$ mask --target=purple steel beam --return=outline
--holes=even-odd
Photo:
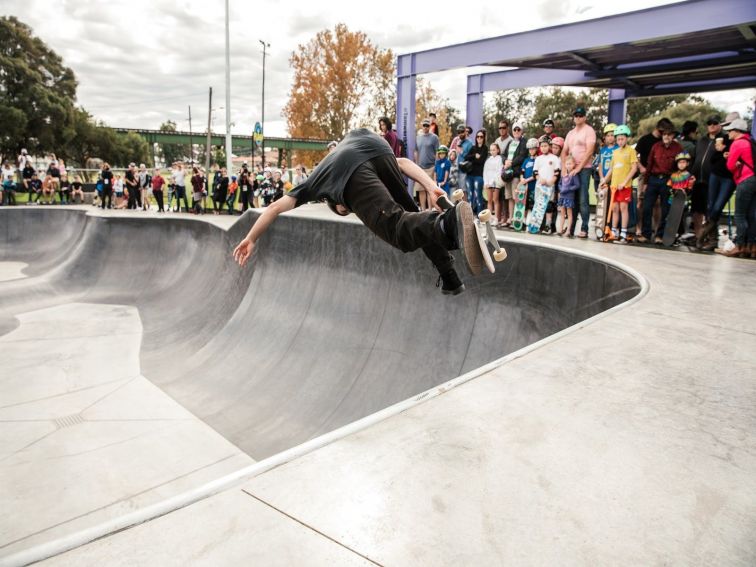
[[[642,61],[627,63],[622,63],[616,66],[617,71],[630,70],[634,71],[638,67],[643,67],[651,65],[672,65],[685,64],[689,62],[697,62],[706,64],[710,64],[710,59],[729,58],[737,56],[742,52],[731,50],[726,51],[679,57],[655,60],[651,62],[647,61]]]
[[[553,85],[568,86],[581,86],[586,80],[584,71],[532,68],[500,71],[477,75],[480,78],[480,92],[486,92],[499,90],[514,89],[537,86],[549,86]],[[468,93],[470,83],[468,78]]]
[[[474,132],[481,128],[483,123],[483,95],[484,91],[482,87],[481,75],[471,75],[467,77],[467,92],[466,115],[466,125],[472,127]]]
[[[613,89],[609,89],[608,118],[608,123],[623,124],[626,122],[626,93],[624,89]]]
[[[415,125],[416,107],[416,74],[414,68],[414,54],[398,56],[397,61],[397,107],[396,126],[397,134],[404,142],[408,157],[412,159],[414,155],[416,135]]]
[[[544,55],[544,46],[559,46],[560,52],[577,51],[598,46],[647,41],[657,38],[690,34],[718,28],[742,25],[756,20],[756,3],[752,0],[690,0],[684,2],[623,14],[469,42],[415,53],[415,73],[421,74],[463,67],[489,64],[497,60],[501,61],[502,53],[509,60],[519,60]]]
[[[741,65],[745,63],[756,63],[756,53],[751,52],[735,56],[715,58],[708,58],[682,62],[660,64],[654,63],[648,63],[631,66],[620,66],[616,69],[598,70],[594,70],[586,71],[586,77],[595,78],[619,78],[632,76],[633,77],[671,72],[706,69],[717,67],[724,67],[736,65]]]
[[[756,85],[756,75],[751,74],[738,77],[733,77],[722,79],[715,79],[698,81],[684,82],[672,84],[663,84],[655,88],[645,88],[627,93],[630,98],[665,95],[713,91],[746,88],[750,88]]]

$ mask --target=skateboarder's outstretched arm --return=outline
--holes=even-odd
[[[436,207],[437,199],[441,196],[446,194],[443,190],[438,187],[425,171],[412,161],[406,158],[397,158],[397,162],[402,173],[417,183],[421,185],[428,194],[429,202],[431,207]]]
[[[295,208],[296,204],[296,198],[287,195],[268,206],[263,213],[254,224],[247,235],[237,246],[233,252],[233,258],[242,267],[246,264],[253,251],[255,243],[277,217],[281,213],[289,211]]]

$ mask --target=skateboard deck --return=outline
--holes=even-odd
[[[535,190],[534,203],[534,207],[528,218],[528,232],[535,234],[539,232],[541,227],[551,193],[551,189],[550,187],[537,184]]]
[[[492,273],[496,272],[493,260],[489,252],[484,231],[472,212],[471,204],[460,200],[455,206],[443,195],[438,201],[439,206],[444,210],[454,207],[457,221],[458,239],[464,262],[469,272],[474,276],[480,275],[484,266]]]
[[[597,194],[596,215],[595,224],[595,233],[596,239],[600,241],[604,240],[605,234],[605,229],[607,222],[608,213],[611,208],[609,204],[609,196],[610,192],[608,188],[604,189],[601,189]]]
[[[527,197],[527,185],[518,185],[515,195],[515,204],[513,213],[512,228],[517,231],[522,231],[525,225],[525,212]]]
[[[672,199],[672,204],[668,214],[665,229],[663,236],[663,245],[666,247],[672,246],[676,239],[686,201],[686,195],[684,191],[680,190],[675,190]]]

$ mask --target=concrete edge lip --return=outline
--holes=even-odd
[[[52,557],[115,533],[162,516],[216,494],[233,486],[371,426],[377,423],[414,407],[491,371],[631,305],[641,300],[649,291],[650,285],[647,279],[633,268],[591,252],[571,249],[547,242],[530,242],[498,236],[499,241],[549,249],[594,260],[621,270],[637,281],[640,286],[639,292],[628,300],[518,350],[398,403],[328,433],[296,446],[254,464],[162,501],[84,530],[35,546],[0,559],[0,567],[26,565]],[[201,218],[179,217],[185,219],[201,221]],[[227,232],[230,227],[217,227]],[[341,218],[329,222],[344,222]],[[356,222],[349,218],[346,222]]]

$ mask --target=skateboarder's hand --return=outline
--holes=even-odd
[[[443,209],[437,205],[438,198],[442,196],[446,196],[446,192],[438,187],[436,187],[431,190],[427,191],[430,204],[430,208],[435,208],[438,210],[443,212]]]
[[[250,239],[245,238],[240,242],[234,250],[233,255],[234,260],[242,267],[246,264],[253,251],[254,247],[254,243]]]

